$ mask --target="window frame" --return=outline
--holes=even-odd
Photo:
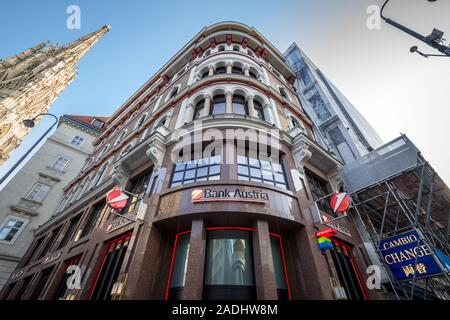
[[[248,101],[246,101],[245,97],[241,95],[233,95],[232,100],[232,112],[235,114],[243,115],[244,116],[248,116],[249,114],[248,105]],[[244,112],[245,113],[239,113],[235,111],[235,105],[238,106],[243,106]],[[240,100],[242,101],[237,101]]]
[[[60,172],[64,172],[64,170],[68,165],[70,161],[70,159],[66,157],[59,155],[53,163],[50,168],[55,171]],[[55,168],[55,166],[58,162],[61,159],[66,160],[66,162],[62,168],[61,169]]]
[[[94,118],[91,123],[94,126],[98,128],[102,128],[104,124],[104,121],[100,120],[101,119]]]
[[[26,193],[25,199],[36,202],[40,203],[44,203],[43,202],[52,188],[50,185],[40,182],[36,182],[27,194]],[[36,198],[31,198],[30,195],[35,189],[38,185],[48,187],[48,188],[45,192],[45,194],[38,199],[35,197]],[[38,195],[40,191],[38,191],[37,195]]]
[[[84,137],[77,135],[75,135],[72,139],[70,143],[72,145],[78,147],[82,147],[80,146],[84,143],[85,139]]]
[[[320,199],[330,194],[331,188],[329,182],[320,177],[309,170],[306,169],[305,172],[306,183],[308,184],[309,193],[312,199],[316,204],[319,210],[325,213],[334,217],[337,217],[337,214],[332,210],[328,199],[323,199],[319,202],[317,202],[317,199]],[[319,195],[318,189],[321,193]],[[320,187],[321,191],[317,188]]]
[[[9,215],[7,216],[6,216],[4,221],[0,226],[0,235],[2,232],[4,228],[5,230],[10,220],[15,220],[17,224],[17,222],[21,222],[22,223],[15,233],[11,239],[11,240],[0,239],[0,244],[11,245],[13,245],[17,239],[24,230],[29,221],[29,220],[19,217],[13,215]],[[11,231],[14,227],[11,227],[10,231],[8,232],[8,236],[9,235]]]
[[[172,172],[170,180],[169,188],[173,188],[178,186],[187,185],[196,182],[221,180],[222,170],[221,164],[222,160],[222,155],[213,155],[196,159],[192,159],[188,161],[175,163],[173,166]],[[218,172],[211,173],[211,168],[213,167],[218,168]],[[193,171],[193,176],[186,177],[186,172],[191,172],[189,171]],[[176,174],[181,174],[181,179],[175,179]],[[203,173],[199,174],[200,170],[203,170],[206,169],[206,174],[203,175]]]
[[[236,155],[236,171],[237,179],[243,181],[249,181],[266,184],[275,187],[281,188],[285,190],[290,190],[290,188],[287,177],[286,171],[284,167],[281,154],[278,163],[274,163],[272,158],[269,155],[268,159],[253,158],[249,156],[247,148],[245,151],[245,155],[240,154],[239,150],[237,150]],[[246,169],[247,173],[240,173],[240,168]],[[264,167],[262,161],[269,164],[269,167]],[[245,160],[245,162],[241,162],[238,157],[243,157]],[[270,173],[272,179],[268,179],[268,173]],[[276,170],[276,166],[279,166],[281,171]],[[282,181],[276,179],[281,175]],[[258,172],[258,176],[251,174]]]
[[[211,103],[211,107],[210,114],[213,115],[218,115],[226,113],[226,96],[223,94],[219,94],[215,96],[214,96]],[[223,104],[223,112],[217,113],[214,110],[218,107],[215,105],[219,105],[222,106]],[[219,100],[221,101],[216,101]]]
[[[205,114],[205,99],[202,99],[195,104],[194,108],[194,112],[193,119],[196,120],[204,117],[208,115]],[[202,114],[203,112],[203,116]]]

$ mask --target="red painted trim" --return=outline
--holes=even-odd
[[[177,248],[178,239],[180,235],[182,235],[190,233],[192,231],[188,230],[190,231],[186,231],[178,233],[177,233],[175,238],[174,245],[172,252],[172,254],[170,266],[168,279],[166,287],[165,300],[168,300],[168,298],[170,286],[171,279],[173,270],[173,266],[176,252]]]
[[[335,244],[336,245],[341,246],[350,258],[351,263],[357,277],[358,283],[360,287],[363,294],[365,300],[369,300],[369,297],[366,286],[365,287],[364,282],[362,276],[358,267],[356,261],[352,252],[352,247],[342,242],[335,239],[332,239]]]
[[[292,299],[289,280],[287,270],[285,258],[284,249],[281,236],[277,234],[271,233],[268,234],[275,237],[276,237],[279,239],[282,256],[282,259],[283,267],[285,275],[286,283],[288,291],[288,299],[291,300],[293,300]]]
[[[92,297],[93,292],[98,280],[100,273],[103,268],[106,258],[106,256],[109,252],[112,246],[113,246],[118,243],[123,241],[126,237],[131,238],[131,232],[127,232],[127,233],[114,239],[110,240],[109,241],[105,243],[105,248],[102,254],[99,265],[96,271],[88,292],[88,299],[89,301]]]
[[[173,267],[177,246],[179,236],[186,234],[191,233],[191,229],[187,231],[184,231],[176,234],[173,248],[168,278],[166,288],[165,296],[165,300],[168,300],[168,297],[173,269]],[[283,245],[281,236],[277,234],[269,232],[269,235],[276,237],[279,239],[282,256],[282,260],[288,292],[288,300],[292,300],[291,292],[290,287],[285,258]],[[226,226],[224,227],[210,227],[206,228],[206,231],[229,230],[253,231],[253,228],[243,227],[230,227]]]

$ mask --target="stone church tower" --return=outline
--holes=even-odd
[[[51,45],[47,43],[41,43],[19,54],[0,61],[0,166],[7,160],[11,152],[19,145],[29,129],[22,124],[22,120],[32,118],[41,113],[45,113],[63,90],[75,79],[77,72],[77,64],[80,59],[104,34],[110,30],[110,26],[105,26],[100,29],[64,46]]]

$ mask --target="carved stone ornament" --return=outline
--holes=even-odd
[[[302,140],[298,142],[298,143],[294,145],[293,151],[293,155],[296,167],[299,172],[303,173],[304,164],[310,159],[312,155],[311,151],[309,151],[309,144],[305,141]]]
[[[113,168],[112,179],[116,185],[120,188],[124,188],[125,187],[128,180],[129,175],[129,171],[121,164],[118,165]]]
[[[149,148],[146,150],[146,154],[154,164],[154,170],[159,170],[162,164],[166,149],[165,144],[162,137],[156,136],[154,138],[150,140],[148,144]]]

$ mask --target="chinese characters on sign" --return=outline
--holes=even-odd
[[[400,281],[412,278],[420,278],[435,275],[443,272],[433,257],[431,249],[429,247],[423,240],[421,242],[418,231],[414,230],[405,233],[381,240],[380,243],[380,250],[385,262],[398,280]]]

